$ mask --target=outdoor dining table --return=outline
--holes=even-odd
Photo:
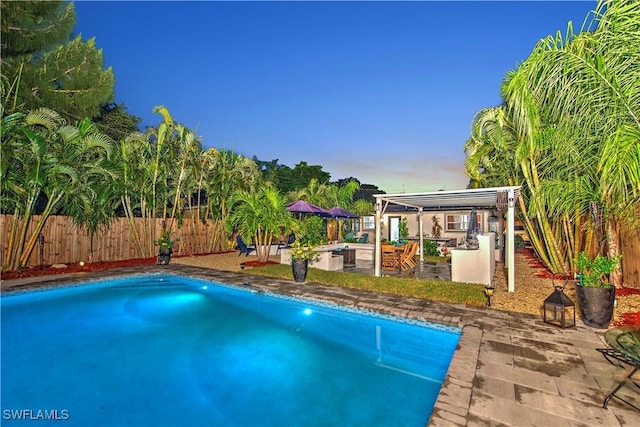
[[[604,339],[611,348],[602,348],[597,350],[602,353],[609,362],[617,366],[625,367],[626,364],[631,368],[629,373],[606,398],[602,407],[606,408],[611,399],[615,398],[630,406],[640,412],[640,407],[616,394],[622,387],[629,383],[630,385],[629,389],[634,391],[640,395],[640,379],[634,376],[640,369],[640,326],[624,326],[617,328],[611,329],[604,333]]]
[[[395,245],[385,245],[388,246],[393,246],[396,259],[396,266],[394,270],[400,270],[400,264],[402,253],[404,252],[406,245],[399,245],[401,246]]]

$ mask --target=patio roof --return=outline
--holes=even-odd
[[[521,186],[506,186],[502,187],[426,192],[415,193],[381,194],[373,195],[376,199],[375,244],[375,276],[381,276],[381,263],[380,259],[381,243],[380,229],[381,217],[389,204],[409,207],[418,209],[419,223],[420,247],[423,247],[422,219],[420,213],[424,211],[450,209],[493,208],[506,212],[507,220],[505,235],[506,240],[505,261],[507,272],[508,291],[512,293],[515,289],[514,262],[515,255],[514,242],[514,220],[515,203],[519,196]],[[423,261],[423,254],[420,250],[420,260]]]
[[[412,193],[384,194],[378,194],[373,196],[379,201],[383,201],[393,204],[427,210],[432,209],[436,210],[479,207],[494,207],[502,210],[507,208],[508,202],[508,194],[511,189],[516,199],[518,198],[520,186],[508,186],[506,187],[500,187],[473,189],[441,191]]]

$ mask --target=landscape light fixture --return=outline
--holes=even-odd
[[[493,296],[495,289],[491,284],[487,284],[489,285],[485,285],[484,289],[484,293],[487,299],[486,306],[487,307],[491,307],[491,297]]]
[[[543,311],[543,322],[562,328],[575,327],[575,303],[563,292],[564,286],[554,286],[554,292],[545,299]]]

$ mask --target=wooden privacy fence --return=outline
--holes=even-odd
[[[44,242],[43,260],[45,265],[61,263],[68,264],[89,260],[89,238],[85,230],[75,225],[69,217],[59,216],[50,216],[43,230]],[[93,262],[127,260],[141,257],[134,243],[128,219],[124,218],[116,218],[107,230],[94,235]],[[217,227],[211,220],[204,223],[197,219],[185,218],[179,228],[175,228],[172,232],[174,255],[195,255],[211,252],[210,243]],[[640,229],[632,226],[621,231],[621,237],[623,277],[625,286],[640,288]],[[0,215],[0,235],[2,239],[2,258],[6,257],[12,215]],[[38,266],[40,262],[38,245],[36,245],[29,262],[28,267]],[[145,224],[142,219],[136,218],[135,225],[140,233]],[[162,229],[162,219],[156,219],[157,236],[153,240],[158,238]],[[31,222],[32,228],[37,222],[39,217],[35,216]],[[157,253],[157,248],[153,247],[153,254]],[[219,246],[213,250],[221,250]]]
[[[621,230],[621,237],[623,253],[622,265],[623,271],[623,279],[625,286],[637,288],[640,288],[640,228],[629,226]]]
[[[43,265],[60,264],[70,264],[89,260],[90,248],[90,242],[86,231],[75,225],[69,217],[61,216],[51,216],[47,221],[42,233],[44,237],[43,260]],[[114,261],[142,258],[133,240],[129,222],[127,218],[117,218],[112,222],[107,230],[96,233],[93,239],[93,262]],[[183,220],[180,228],[175,228],[171,233],[174,244],[173,248],[176,255],[190,255],[206,253],[210,252],[210,243],[216,228],[211,220],[204,224],[197,219],[188,218]],[[0,215],[0,235],[2,239],[2,258],[6,258],[12,215]],[[40,249],[37,243],[27,266],[32,267],[40,265]],[[154,241],[159,237],[162,231],[162,219],[156,219],[156,234]],[[140,233],[144,226],[143,219],[135,218],[135,225]],[[29,236],[40,217],[34,215],[28,234]],[[157,247],[153,247],[153,254],[157,254]]]

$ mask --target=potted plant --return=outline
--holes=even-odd
[[[308,267],[309,260],[313,260],[317,255],[317,253],[314,246],[306,244],[302,245],[299,241],[295,241],[290,247],[290,251],[292,270],[295,282],[301,283],[305,281]]]
[[[619,265],[621,259],[621,255],[611,258],[600,256],[593,258],[589,258],[584,252],[580,252],[575,261],[578,274],[576,276],[579,281],[576,287],[576,292],[578,299],[578,303],[583,322],[588,326],[603,329],[608,327],[613,315],[613,310],[615,299],[615,287],[610,283],[609,278],[610,273]]]
[[[172,254],[172,250],[173,242],[171,237],[170,232],[166,231],[161,234],[160,238],[155,242],[159,247],[157,262],[158,265],[165,265],[169,264]]]

